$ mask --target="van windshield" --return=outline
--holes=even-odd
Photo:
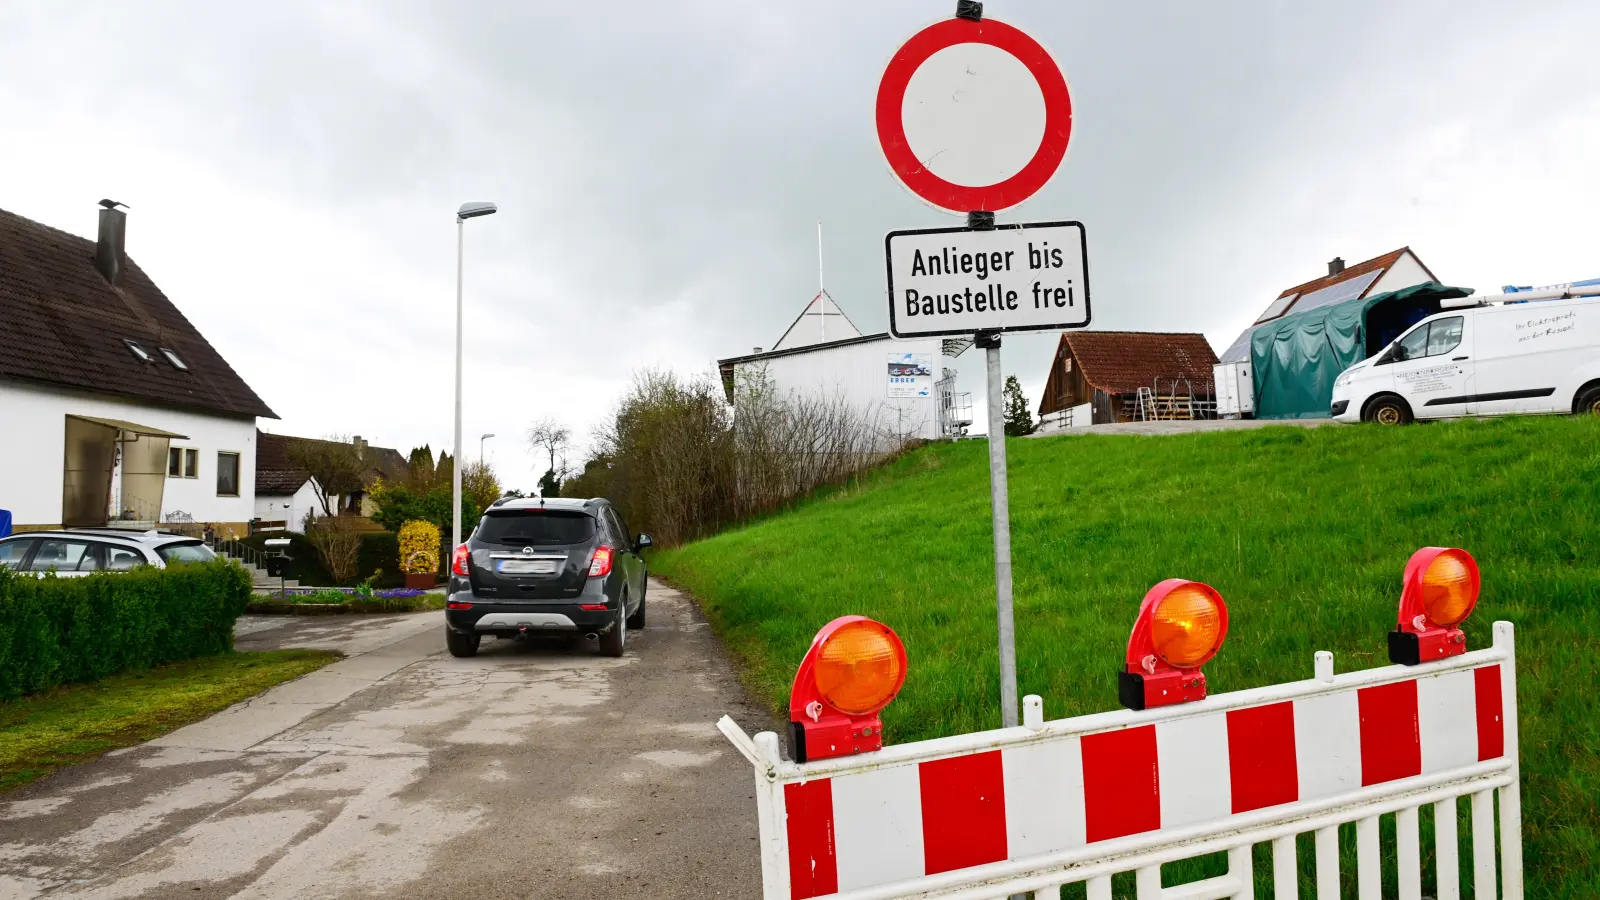
[[[586,513],[538,510],[510,510],[488,513],[479,526],[477,537],[481,541],[506,545],[524,546],[582,544],[588,542],[595,534],[595,519]]]

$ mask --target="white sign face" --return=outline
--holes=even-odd
[[[887,355],[887,398],[927,398],[933,395],[933,360],[930,354],[902,354],[892,353]]]
[[[897,337],[973,334],[980,331],[1000,332],[1074,329],[1091,324],[1085,229],[1079,222],[1002,225],[991,230],[937,229],[891,232],[886,238],[890,308],[890,332]]]

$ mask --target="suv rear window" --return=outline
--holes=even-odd
[[[509,510],[487,514],[478,527],[477,540],[497,544],[523,546],[580,544],[588,542],[595,534],[596,526],[595,519],[586,513],[537,510]]]
[[[197,541],[166,544],[155,549],[156,553],[167,563],[205,562],[214,559],[215,555],[203,542]]]

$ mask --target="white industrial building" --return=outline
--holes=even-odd
[[[728,402],[734,405],[738,387],[750,378],[766,377],[781,395],[845,400],[876,427],[886,440],[931,440],[964,434],[972,421],[970,395],[955,393],[955,358],[971,346],[971,339],[896,339],[885,333],[862,335],[825,290],[819,291],[769,350],[758,347],[748,355],[719,360],[718,365]]]

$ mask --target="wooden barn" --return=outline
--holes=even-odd
[[[1214,418],[1216,406],[1212,378],[1217,356],[1201,334],[1092,331],[1063,332],[1039,406],[1042,431],[1118,422]]]

